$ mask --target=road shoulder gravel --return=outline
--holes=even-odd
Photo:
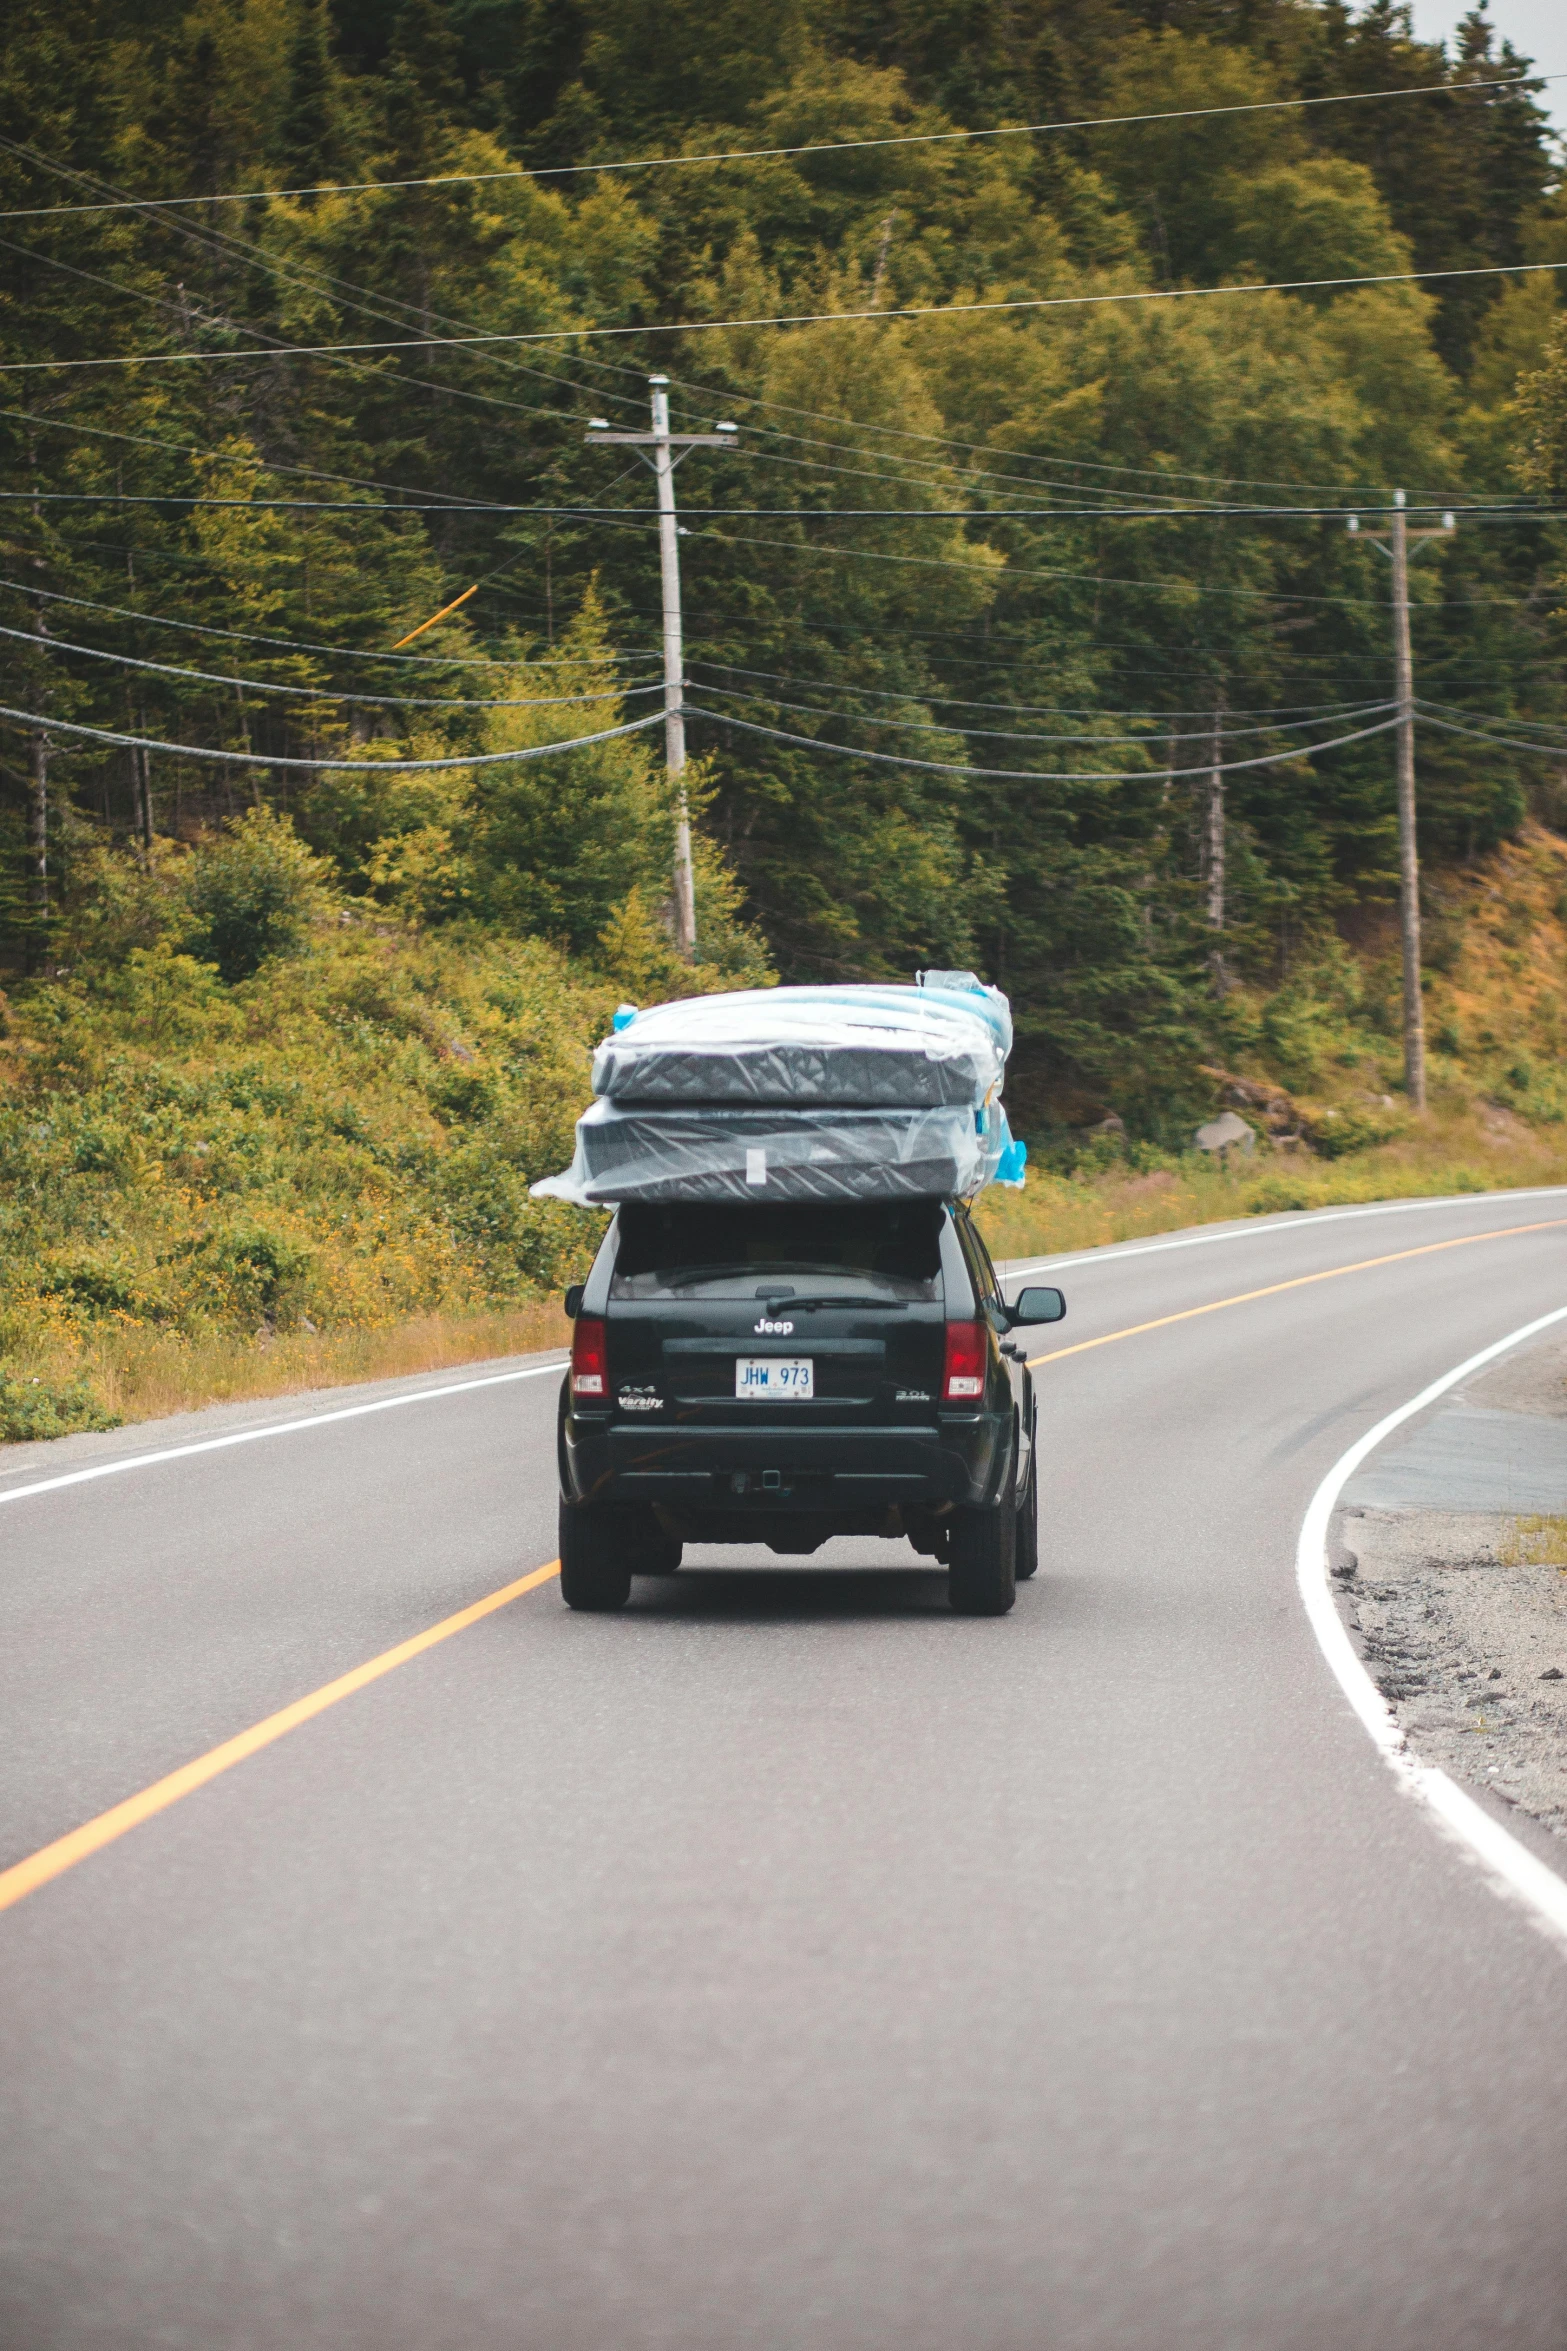
[[[1365,1662],[1418,1756],[1567,1840],[1567,1339],[1554,1333],[1479,1373],[1397,1444],[1381,1449],[1350,1484],[1336,1526],[1331,1567],[1341,1609]]]

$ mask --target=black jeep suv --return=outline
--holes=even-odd
[[[835,1534],[900,1537],[947,1566],[951,1606],[968,1614],[1003,1614],[1037,1564],[1035,1413],[1032,1382],[1013,1328],[1061,1319],[1065,1305],[1057,1289],[1031,1288],[1009,1309],[974,1221],[961,1203],[916,1198],[883,1203],[627,1204],[618,1210],[586,1282],[566,1293],[575,1333],[559,1418],[561,1589],[572,1608],[606,1610],[625,1605],[633,1575],[672,1573],[687,1542],[764,1544],[780,1554],[809,1555]]]

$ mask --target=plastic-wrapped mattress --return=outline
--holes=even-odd
[[[996,994],[925,988],[823,987],[740,992],[650,1008],[599,1047],[593,1066],[594,1094],[622,1102],[933,1108],[951,1105],[983,1106],[1001,1083],[1011,1033],[1004,1000]]]
[[[1024,1149],[1010,1135],[999,1091],[1012,1036],[1008,1001],[967,973],[926,974],[920,987],[782,988],[684,1000],[617,1016],[616,1032],[599,1047],[592,1069],[596,1101],[578,1122],[573,1165],[532,1190],[590,1207],[624,1201],[818,1201],[971,1196],[991,1181],[1021,1183]]]
[[[567,1176],[536,1187],[589,1205],[628,1201],[820,1201],[953,1196],[976,1189],[983,1180],[984,1143],[966,1104],[922,1110],[816,1109],[808,1113],[751,1108],[624,1104],[600,1099],[578,1122],[576,1158]]]

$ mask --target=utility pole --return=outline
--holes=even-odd
[[[1221,936],[1210,952],[1209,962],[1214,994],[1222,1000],[1230,985],[1222,951],[1222,935],[1225,919],[1226,866],[1226,826],[1225,791],[1222,765],[1222,720],[1224,708],[1222,697],[1215,705],[1212,736],[1212,761],[1207,784],[1203,849],[1203,861],[1206,877],[1206,915],[1209,926]]]
[[[695,447],[735,448],[738,426],[722,419],[711,433],[670,433],[666,375],[650,375],[652,432],[635,433],[612,430],[605,419],[590,419],[587,441],[590,446],[612,443],[631,445],[646,453],[656,478],[661,566],[666,746],[666,765],[676,784],[676,834],[674,888],[677,944],[688,961],[696,957],[696,930],[689,808],[684,780],[686,761],[683,701],[683,644],[677,520],[673,473],[679,457]]]
[[[50,913],[48,841],[48,780],[50,741],[46,732],[38,728],[31,735],[31,784],[29,798],[29,829],[32,866],[32,896],[35,913],[41,925],[47,923]]]
[[[132,747],[131,756],[133,819],[140,846],[141,861],[145,867],[150,855],[153,838],[149,755],[144,747]],[[132,704],[130,713],[133,725],[143,735],[147,733],[146,712]],[[127,581],[134,598],[135,580],[133,550],[126,548]],[[122,474],[117,471],[117,488],[122,484]],[[138,631],[135,641],[140,644],[142,640]]]
[[[1362,530],[1359,515],[1348,517],[1349,532],[1368,539],[1391,559],[1395,698],[1398,717],[1396,735],[1400,862],[1400,903],[1403,968],[1403,1011],[1406,1093],[1413,1109],[1423,1112],[1426,1106],[1425,1036],[1421,982],[1419,884],[1414,729],[1415,722],[1408,565],[1410,541],[1450,538],[1457,527],[1453,512],[1444,513],[1440,527],[1410,531],[1407,523],[1405,490],[1396,489],[1388,534]]]
[[[29,845],[32,868],[31,898],[41,940],[50,916],[49,836],[49,767],[51,744],[47,731],[37,727],[30,737],[31,769],[29,796]],[[34,616],[34,634],[41,647],[48,636],[47,624],[40,605]]]

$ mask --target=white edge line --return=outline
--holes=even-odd
[[[299,1431],[305,1431],[356,1418],[563,1370],[565,1357],[550,1362],[398,1395],[147,1453],[129,1456],[0,1492],[0,1505],[129,1471]]]
[[[1107,1243],[1072,1256],[1001,1262],[997,1269],[1004,1281],[1028,1274],[1100,1263],[1120,1263],[1142,1255],[1304,1230],[1316,1225],[1361,1218],[1461,1206],[1493,1206],[1501,1202],[1563,1196],[1567,1186],[1554,1185],[1412,1199],[1343,1209],[1290,1213],[1289,1223],[1280,1216],[1271,1216],[1217,1231],[1202,1232],[1178,1238],[1130,1243]]]
[[[1340,1457],[1317,1488],[1302,1522],[1296,1560],[1297,1583],[1306,1615],[1326,1660],[1350,1704],[1404,1791],[1423,1802],[1447,1832],[1479,1861],[1500,1891],[1526,1904],[1539,1924],[1567,1948],[1567,1882],[1523,1845],[1440,1768],[1421,1762],[1412,1754],[1394,1714],[1366,1670],[1339,1614],[1331,1589],[1328,1541],[1332,1517],[1345,1484],[1363,1461],[1391,1433],[1479,1369],[1540,1332],[1567,1319],[1567,1306],[1535,1319],[1465,1360],[1373,1426]]]

